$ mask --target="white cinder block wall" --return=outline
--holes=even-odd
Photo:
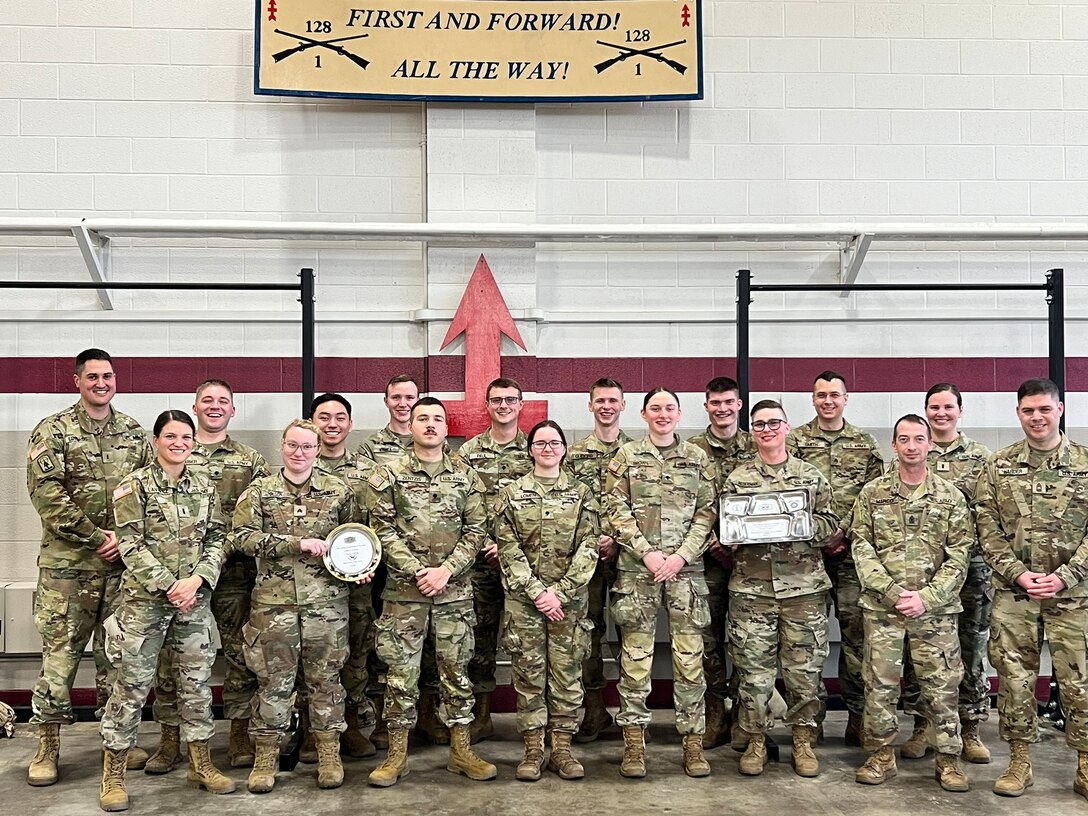
[[[1014,221],[1083,219],[1088,211],[1088,6],[1076,3],[704,2],[705,100],[688,103],[487,106],[356,103],[255,97],[252,93],[252,5],[160,0],[37,0],[0,4],[0,216],[84,216],[478,222],[617,222]],[[747,266],[762,281],[831,282],[839,270],[835,249],[800,245],[478,248],[142,240],[115,242],[110,271],[116,279],[290,281],[302,265],[318,269],[318,353],[323,356],[419,358],[437,354],[478,252],[484,251],[515,315],[528,351],[504,342],[504,354],[543,358],[732,357],[735,269]],[[294,297],[280,294],[114,293],[115,312],[103,312],[93,292],[0,292],[0,359],[66,357],[91,344],[123,357],[291,357],[300,353]],[[1045,307],[1040,293],[760,296],[751,347],[757,357],[857,358],[1041,357],[1046,355]],[[1037,281],[1053,265],[1068,270],[1068,354],[1088,357],[1088,247],[1058,243],[988,245],[876,246],[862,269],[860,281]],[[0,397],[0,511],[7,522],[0,551],[0,581],[33,579],[38,523],[22,488],[26,435],[36,421],[73,398],[14,386]],[[13,238],[0,241],[0,279],[86,280],[87,271],[73,241]],[[298,396],[272,389],[239,395],[238,435],[271,445],[271,433],[297,412]],[[993,445],[1016,437],[1009,393],[968,393],[969,424]],[[849,416],[885,436],[896,415],[920,407],[920,393],[855,393]],[[190,404],[185,382],[175,394],[148,393],[125,381],[117,404],[148,425],[163,407]],[[383,423],[376,381],[338,386],[356,397],[359,431]],[[554,417],[579,432],[590,425],[580,393],[546,393]],[[686,387],[684,424],[693,431],[702,425],[699,393]],[[1085,395],[1070,394],[1070,425],[1084,427]],[[782,394],[795,419],[809,417],[806,395]],[[631,394],[628,425],[635,429],[641,394]],[[461,340],[444,353],[464,353]]]

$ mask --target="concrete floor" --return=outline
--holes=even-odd
[[[499,780],[479,784],[445,771],[445,747],[413,746],[410,759],[411,774],[392,789],[368,788],[365,777],[380,759],[346,761],[347,783],[336,791],[317,790],[311,766],[299,765],[294,772],[278,774],[275,791],[259,797],[245,792],[246,770],[225,769],[239,783],[237,793],[221,798],[187,787],[183,769],[161,778],[133,771],[128,778],[132,813],[141,814],[243,814],[320,816],[349,810],[396,814],[503,814],[614,813],[622,810],[626,816],[669,813],[812,814],[930,814],[987,812],[987,816],[1045,814],[1088,808],[1088,803],[1071,791],[1076,755],[1064,746],[1064,735],[1048,727],[1033,752],[1036,785],[1019,799],[997,798],[989,789],[1007,761],[1007,747],[997,740],[995,716],[982,731],[995,756],[992,765],[967,767],[973,788],[968,794],[943,793],[934,781],[932,755],[922,760],[899,760],[899,777],[879,787],[858,786],[853,780],[854,769],[866,758],[862,750],[846,748],[841,739],[846,712],[828,713],[828,742],[818,750],[823,768],[820,778],[805,781],[794,775],[789,763],[788,732],[780,727],[774,734],[783,744],[781,764],[771,763],[760,778],[740,777],[737,771],[738,754],[725,745],[708,753],[714,774],[706,780],[687,779],[681,770],[679,741],[671,725],[671,712],[656,712],[648,748],[649,776],[643,780],[624,780],[617,771],[623,741],[615,728],[598,742],[575,748],[586,767],[586,780],[565,783],[551,773],[535,784],[514,781],[513,771],[522,751],[512,714],[497,715],[496,737],[477,746],[481,755],[499,765]],[[97,792],[101,769],[100,746],[95,723],[81,723],[62,729],[61,779],[49,788],[32,788],[25,784],[25,768],[35,749],[35,731],[20,723],[14,740],[0,740],[0,803],[7,816],[68,816],[98,813]],[[213,756],[225,765],[226,730],[222,723],[213,743]],[[159,731],[152,722],[142,725],[140,745],[153,749]],[[902,737],[908,734],[908,721],[902,719]]]

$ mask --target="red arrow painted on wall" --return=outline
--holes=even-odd
[[[525,345],[485,257],[481,254],[441,346],[443,350],[461,335],[465,334],[465,401],[445,401],[450,436],[472,437],[489,428],[490,419],[486,409],[486,388],[490,382],[501,376],[501,345],[503,334],[525,351]],[[518,425],[526,430],[547,417],[547,401],[525,401]]]

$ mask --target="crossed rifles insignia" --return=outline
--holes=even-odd
[[[338,43],[369,37],[365,34],[335,38],[326,40],[317,40],[306,36],[295,34],[276,28],[275,33],[297,40],[299,45],[277,52],[272,55],[275,62],[279,62],[295,54],[304,52],[313,48],[323,48],[348,59],[364,70],[369,66],[369,60],[351,52]]]
[[[686,72],[687,66],[664,55],[660,52],[673,47],[684,44],[687,40],[682,40],[655,46],[650,46],[640,49],[634,48],[624,45],[619,45],[597,40],[597,44],[618,50],[619,54],[596,64],[595,69],[598,74],[602,73],[610,68],[631,58],[643,56],[648,57],[668,66],[681,75]]]

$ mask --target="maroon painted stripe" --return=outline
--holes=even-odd
[[[1046,358],[992,357],[922,358],[809,358],[760,357],[751,359],[752,390],[775,392],[808,392],[815,375],[828,368],[845,375],[852,392],[919,392],[936,382],[949,381],[970,392],[1011,392],[1026,378],[1047,375],[1048,366]],[[598,378],[606,375],[621,382],[627,391],[637,393],[663,384],[680,392],[699,392],[715,376],[735,376],[735,357],[553,358],[521,356],[502,358],[502,375],[517,379],[525,390],[537,393],[582,393]],[[136,393],[167,393],[188,391],[208,377],[227,379],[238,393],[294,393],[301,390],[301,360],[295,357],[128,357],[113,360],[121,390]],[[316,390],[381,394],[389,377],[408,372],[432,392],[456,392],[464,389],[465,357],[434,355],[425,358],[321,357],[316,360]],[[72,393],[72,358],[42,357],[0,357],[0,375],[9,393]],[[1088,357],[1069,357],[1067,361],[1067,388],[1071,391],[1088,391]]]

